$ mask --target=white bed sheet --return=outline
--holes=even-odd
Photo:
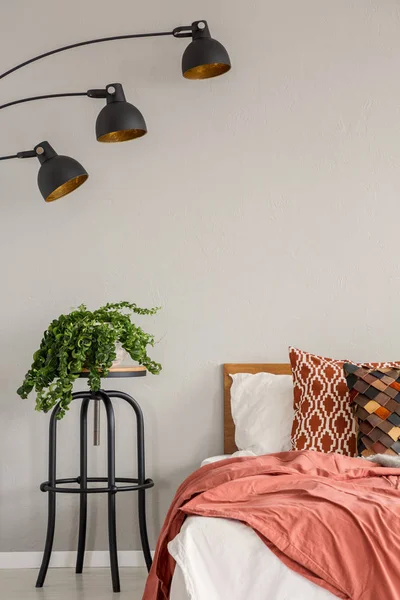
[[[189,595],[183,574],[181,569],[177,563],[174,573],[171,588],[170,596],[170,600],[191,600],[191,596]]]
[[[168,546],[169,551],[180,567],[174,577],[170,600],[333,600],[335,596],[291,570],[280,561],[251,528],[239,522],[223,519],[193,516],[187,519],[178,535]]]
[[[307,580],[284,565],[251,528],[239,522],[226,519],[193,516],[186,519],[179,534],[168,544],[168,550],[177,563],[171,590],[170,600],[334,600],[335,596],[326,590]],[[203,464],[214,461],[208,458]],[[220,456],[219,460],[229,457]]]

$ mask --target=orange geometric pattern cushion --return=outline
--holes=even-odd
[[[357,456],[357,443],[356,424],[351,407],[351,401],[342,366],[350,361],[339,360],[318,356],[295,348],[290,346],[289,354],[293,377],[294,387],[294,407],[295,413],[292,431],[292,450],[299,450],[308,449],[328,453],[335,452],[350,456]],[[383,367],[400,368],[400,361],[391,363],[369,363],[362,366],[373,369]]]

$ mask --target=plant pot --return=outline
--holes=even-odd
[[[116,355],[116,359],[112,362],[112,367],[115,367],[121,364],[125,359],[127,355],[127,353],[120,342],[116,342],[116,348],[115,346]]]

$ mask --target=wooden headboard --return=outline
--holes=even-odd
[[[291,375],[291,368],[289,364],[247,364],[229,363],[224,365],[224,449],[224,453],[231,454],[237,450],[235,442],[235,428],[231,413],[230,393],[232,382],[231,374],[242,373],[249,373],[253,374],[261,372],[266,372],[279,375]]]

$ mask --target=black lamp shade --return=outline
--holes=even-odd
[[[120,101],[108,103],[100,112],[97,118],[96,125],[96,137],[99,142],[103,142],[110,143],[126,141],[141,137],[147,133],[147,127],[143,116],[139,110],[131,104],[125,101]]]
[[[186,49],[182,58],[182,68],[183,76],[188,79],[205,79],[215,77],[223,74],[230,70],[231,65],[229,56],[224,46],[216,40],[210,37],[201,37],[192,41]]]
[[[64,196],[76,189],[87,180],[88,174],[84,168],[79,162],[72,158],[67,156],[57,154],[47,142],[44,142],[35,148],[41,165],[38,174],[38,186],[41,193],[46,202],[51,202]]]

